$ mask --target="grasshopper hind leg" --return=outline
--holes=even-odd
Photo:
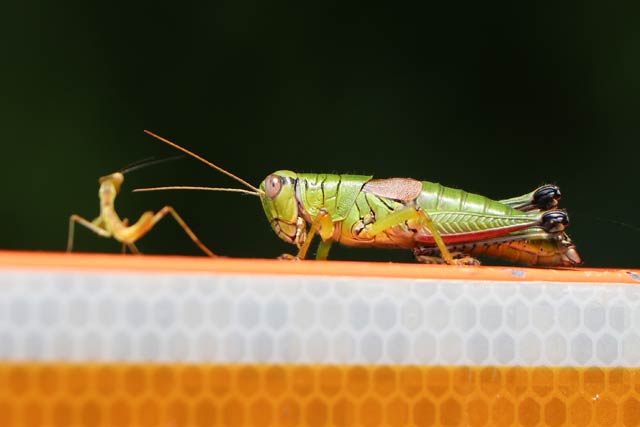
[[[413,255],[418,262],[425,264],[447,264],[447,261],[440,256],[438,256],[439,252],[437,248],[429,247],[419,247],[413,249]],[[474,266],[482,264],[478,259],[467,255],[461,252],[450,252],[456,265],[467,265]]]
[[[563,231],[569,224],[569,219],[568,215],[565,211],[559,210],[553,210],[545,212],[542,216],[541,226],[544,230],[550,233],[558,233]]]
[[[552,185],[548,184],[538,188],[534,191],[533,198],[533,205],[539,209],[543,211],[551,210],[556,208],[561,198],[561,193],[559,187]]]
[[[537,211],[548,211],[556,208],[561,198],[561,193],[558,186],[550,184],[546,184],[527,194],[509,199],[500,200],[500,202],[513,208],[524,212]]]

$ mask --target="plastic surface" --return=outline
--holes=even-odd
[[[0,426],[45,425],[477,425],[493,424],[558,425],[569,422],[581,425],[636,425],[640,416],[640,272],[623,270],[554,270],[488,267],[456,267],[374,263],[308,262],[75,254],[0,253]]]

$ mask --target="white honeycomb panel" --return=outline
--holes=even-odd
[[[49,272],[0,270],[0,361],[88,361],[175,362],[410,365],[637,366],[640,362],[640,289],[637,285],[428,280],[198,274],[173,274],[94,272]]]

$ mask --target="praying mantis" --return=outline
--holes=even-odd
[[[483,196],[444,186],[437,183],[409,178],[374,179],[373,176],[337,174],[298,173],[287,170],[280,170],[270,174],[257,187],[191,151],[146,129],[147,134],[193,157],[244,185],[248,189],[186,186],[174,186],[142,188],[133,191],[150,191],[179,189],[239,192],[259,197],[267,219],[273,230],[283,240],[298,247],[297,255],[282,255],[287,259],[305,259],[312,240],[317,235],[321,238],[315,259],[326,260],[334,242],[349,246],[398,248],[411,250],[419,262],[458,265],[476,265],[480,263],[474,256],[484,254],[524,264],[544,266],[575,266],[582,263],[581,257],[565,230],[570,223],[566,211],[557,209],[561,194],[559,188],[553,185],[544,185],[525,195],[497,201]]]
[[[74,230],[76,222],[102,237],[113,238],[122,243],[122,252],[124,253],[127,247],[133,254],[140,254],[135,242],[145,235],[161,220],[167,215],[171,215],[190,238],[206,255],[213,257],[218,256],[204,245],[173,207],[166,205],[157,212],[148,211],[143,213],[136,223],[129,225],[127,219],[121,219],[115,210],[115,200],[120,190],[124,180],[124,173],[135,168],[129,169],[109,174],[99,178],[99,188],[100,214],[94,220],[90,221],[76,214],[72,214],[69,219],[69,225],[67,245],[67,252],[72,252],[74,241]]]

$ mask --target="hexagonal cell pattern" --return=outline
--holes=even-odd
[[[544,426],[567,425],[638,425],[640,418],[640,369],[590,368],[414,366],[275,365],[95,364],[0,364],[0,426],[213,426],[344,426],[505,425]]]
[[[474,425],[497,424],[546,425],[637,425],[640,413],[640,289],[633,285],[384,279],[241,275],[0,271],[0,425],[420,425]]]
[[[3,360],[252,363],[448,365],[637,366],[639,357],[640,291],[633,285],[591,285],[579,284],[373,279],[338,280],[320,277],[209,275],[118,274],[9,272],[0,273],[0,283],[8,284],[0,294],[0,356]]]

